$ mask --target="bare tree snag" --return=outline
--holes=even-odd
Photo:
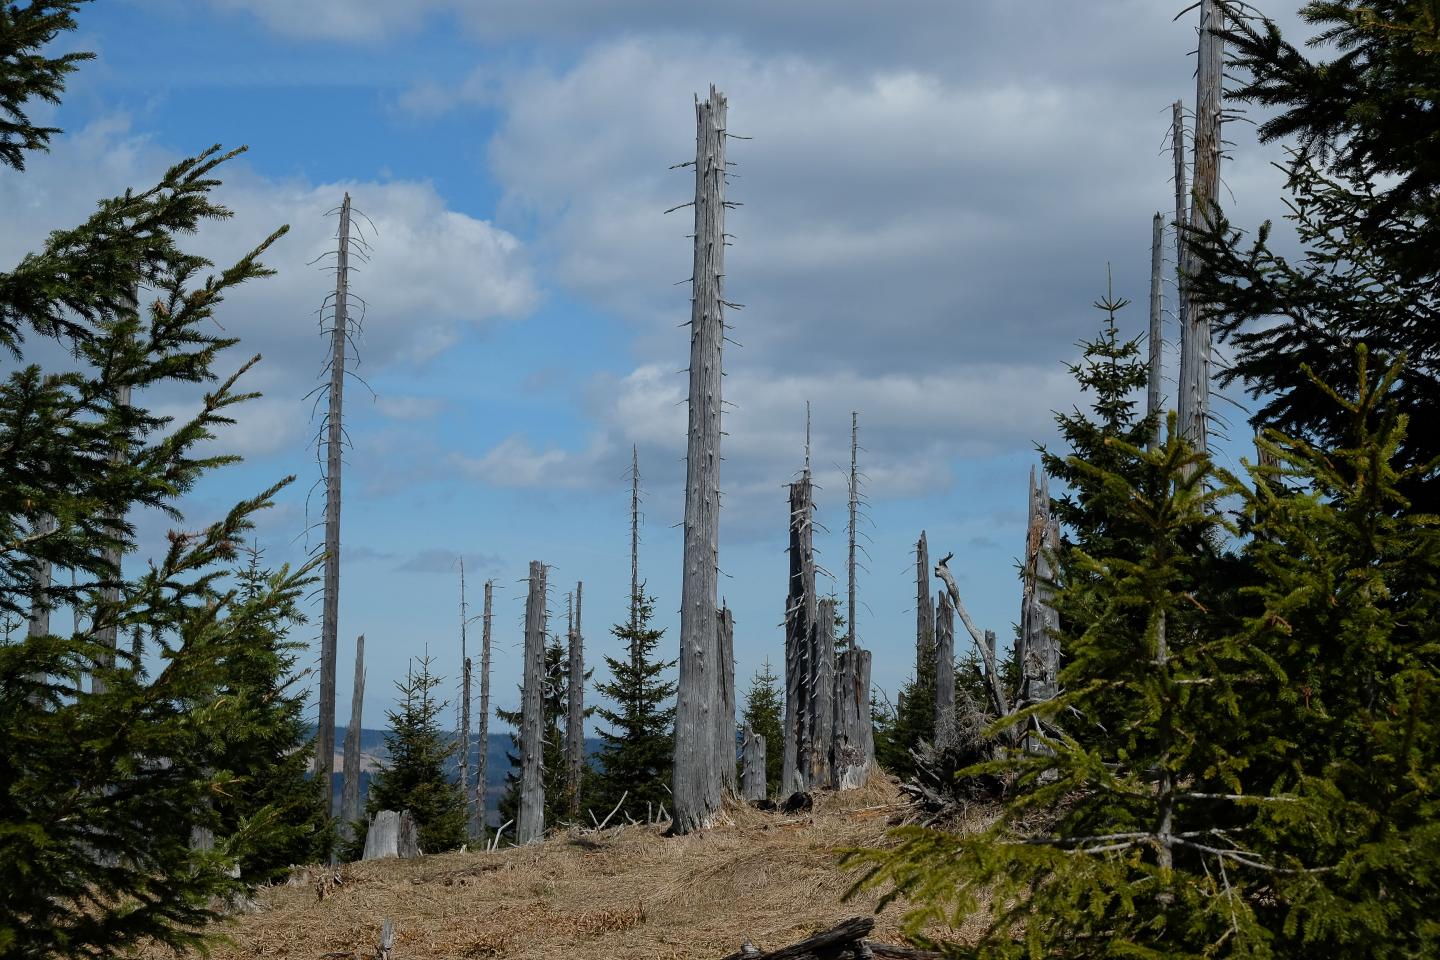
[[[1007,716],[1014,711],[1004,691],[996,655],[993,631],[981,632],[974,623],[964,605],[955,580],[948,568],[949,555],[936,565],[934,574],[944,582],[949,600],[984,660],[988,694],[991,708],[998,719]]]
[[[947,592],[943,590],[938,594],[936,607],[935,686],[935,743],[941,746],[948,745],[955,736],[956,728],[955,678],[954,669],[954,608]]]
[[[1037,483],[1033,469],[1030,482],[1029,520],[1027,533],[1021,618],[1022,655],[1020,660],[1022,677],[1021,703],[1032,704],[1053,698],[1058,691],[1059,647],[1059,618],[1054,603],[1054,578],[1052,564],[1059,547],[1058,522],[1052,517],[1047,478],[1042,470]]]
[[[812,632],[809,690],[810,744],[810,760],[809,783],[812,788],[831,788],[834,784],[832,760],[835,729],[833,700],[835,668],[835,600],[827,597],[819,601],[815,628]]]
[[[342,830],[348,834],[353,824],[360,816],[359,792],[361,769],[361,738],[363,702],[366,679],[364,660],[365,637],[362,633],[357,638],[351,713],[344,745],[341,806]]]
[[[1225,27],[1224,0],[1201,0],[1194,141],[1193,185],[1187,235],[1183,253],[1184,277],[1193,277],[1200,267],[1193,231],[1207,231],[1214,222],[1219,202],[1224,52],[1222,32]],[[1208,410],[1211,356],[1211,306],[1194,302],[1193,285],[1185,285],[1186,336],[1182,340],[1178,417],[1180,430],[1198,451],[1207,451]]]
[[[328,396],[325,490],[325,529],[321,642],[320,687],[315,772],[323,778],[323,808],[327,817],[332,816],[336,689],[336,665],[338,634],[338,603],[340,568],[341,481],[343,429],[343,398],[347,340],[349,336],[348,299],[348,278],[351,217],[351,201],[347,191],[341,205],[336,266],[336,289],[334,294]]]
[[[517,828],[517,842],[524,844],[540,841],[544,832],[544,790],[542,764],[543,752],[543,717],[542,704],[545,675],[544,656],[546,621],[546,571],[543,563],[533,560],[530,565],[526,608],[520,742],[521,756],[521,776],[519,822]]]
[[[1163,416],[1161,404],[1161,381],[1163,369],[1163,318],[1162,307],[1163,261],[1162,247],[1163,235],[1163,216],[1157,212],[1152,220],[1152,236],[1149,313],[1147,401],[1146,414],[1152,421],[1150,444],[1152,448],[1159,444]]]
[[[736,710],[733,644],[733,613],[723,602],[717,621],[717,669],[715,673],[718,685],[717,697],[718,705],[715,733],[717,754],[716,761],[720,773],[722,788],[726,794],[734,796],[736,792]]]
[[[848,505],[849,509],[848,528],[847,578],[848,584],[847,608],[848,646],[852,651],[856,648],[858,640],[857,577],[857,518],[859,501],[858,460],[858,412],[852,411],[851,456],[848,490]]]
[[[934,636],[934,625],[929,586],[930,566],[926,533],[922,530],[916,548],[916,609],[917,623],[916,646],[916,677],[917,683],[922,681],[930,671],[933,662]]]
[[[1185,148],[1184,104],[1180,99],[1172,103],[1172,129],[1171,133],[1175,210],[1173,225],[1175,238],[1176,304],[1176,320],[1183,348],[1188,328],[1186,317],[1187,300],[1184,267],[1185,231],[1188,220],[1186,205],[1189,192]]]
[[[378,811],[369,824],[362,859],[369,860],[391,857],[408,858],[418,857],[421,853],[418,843],[418,828],[409,810],[400,811]]]
[[[756,733],[747,725],[743,730],[742,747],[742,765],[740,781],[742,799],[749,801],[765,800],[768,794],[768,786],[766,782],[766,742],[763,736]]]
[[[491,642],[493,580],[487,580],[484,585],[480,690],[480,708],[478,738],[479,745],[475,792],[473,836],[483,836],[486,815],[487,777],[489,741]]]
[[[566,733],[566,743],[568,808],[572,819],[580,819],[580,785],[584,767],[583,702],[584,668],[582,628],[583,582],[577,582],[574,598],[574,615],[569,637],[568,715]]]
[[[786,704],[784,721],[785,739],[782,756],[782,791],[787,795],[808,789],[810,728],[807,706],[809,699],[809,658],[816,617],[813,548],[813,506],[811,482],[807,471],[800,480],[790,485],[789,585],[785,615]]]
[[[727,100],[712,84],[707,101],[696,102],[697,150],[695,163],[694,246],[688,410],[687,472],[684,529],[684,556],[673,780],[674,811],[672,831],[682,834],[709,827],[721,803],[721,780],[715,761],[715,695],[718,688],[711,674],[716,667],[719,485],[722,397],[722,347],[725,334],[723,307]]]
[[[638,466],[638,445],[632,445],[631,538],[630,626],[633,633],[638,632],[642,602],[638,560],[639,536],[639,495],[640,477]],[[638,669],[638,640],[632,636],[629,653],[632,667]]]

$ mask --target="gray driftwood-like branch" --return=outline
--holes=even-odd
[[[365,637],[362,633],[357,637],[351,712],[344,745],[341,806],[342,830],[348,834],[360,816],[359,792],[361,769],[361,723],[366,676],[364,662]]]
[[[347,191],[341,205],[336,266],[336,287],[332,309],[330,376],[328,395],[325,490],[323,593],[322,609],[320,683],[315,773],[323,779],[323,808],[328,818],[333,808],[332,776],[334,752],[340,563],[341,477],[342,464],[344,379],[349,322],[348,313],[348,281],[351,211],[351,200]]]
[[[688,428],[679,666],[675,727],[672,832],[684,834],[708,827],[720,807],[722,786],[714,740],[717,685],[712,673],[717,668],[717,632],[719,477],[722,405],[722,349],[725,336],[724,306],[725,194],[727,100],[712,84],[707,101],[696,101],[697,145],[695,166],[694,245],[688,407]]]
[[[874,918],[857,916],[788,946],[770,951],[761,951],[748,942],[737,952],[728,955],[722,960],[820,960],[826,958],[854,957],[862,946],[865,937],[874,929]]]
[[[524,659],[520,740],[521,762],[520,804],[517,841],[522,844],[540,841],[544,832],[544,791],[542,763],[543,753],[543,686],[545,678],[544,656],[546,621],[546,571],[543,563],[533,560],[530,564],[525,622]]]
[[[568,662],[568,712],[566,732],[567,798],[569,812],[572,820],[578,820],[580,813],[580,788],[584,765],[583,710],[584,668],[582,624],[583,596],[583,582],[577,582],[574,598],[574,613],[569,637]]]
[[[1193,184],[1187,236],[1183,249],[1183,274],[1192,278],[1201,266],[1193,231],[1205,231],[1215,222],[1219,201],[1224,53],[1222,34],[1226,18],[1223,0],[1199,0],[1200,17],[1193,162]],[[1208,450],[1207,426],[1212,345],[1210,307],[1194,301],[1193,285],[1187,284],[1184,291],[1186,327],[1182,342],[1179,387],[1178,420],[1182,433],[1198,451]]]
[[[1147,398],[1146,413],[1153,423],[1149,445],[1153,448],[1159,444],[1163,418],[1161,394],[1161,383],[1163,368],[1163,313],[1162,309],[1163,271],[1163,216],[1157,212],[1152,220],[1152,236],[1149,311]]]
[[[480,710],[478,724],[478,737],[479,747],[477,763],[472,835],[483,836],[486,812],[487,776],[489,739],[491,644],[493,581],[487,580],[484,585],[480,690]]]
[[[984,662],[990,705],[996,717],[1005,717],[1014,711],[1005,694],[993,641],[993,632],[982,633],[975,625],[964,605],[953,574],[948,570],[947,558],[935,567],[934,574],[945,584],[949,599],[980,653]]]

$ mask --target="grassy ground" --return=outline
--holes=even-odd
[[[729,822],[697,836],[664,838],[659,827],[627,826],[595,834],[559,834],[530,847],[353,864],[342,868],[340,883],[324,879],[320,871],[301,871],[291,883],[261,891],[259,912],[238,916],[216,932],[223,937],[211,954],[219,960],[264,957],[321,960],[328,954],[359,952],[361,960],[373,955],[383,918],[396,924],[395,960],[496,957],[553,960],[595,957],[682,960],[724,957],[747,939],[765,949],[780,947],[845,918],[873,913],[875,898],[867,894],[842,902],[852,878],[837,869],[836,851],[846,847],[884,845],[888,821],[904,810],[893,781],[877,775],[861,790],[818,795],[814,811],[797,817],[737,808],[727,810]],[[901,908],[893,906],[877,917],[873,939],[898,943]]]

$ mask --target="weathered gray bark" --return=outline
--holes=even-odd
[[[363,702],[366,678],[364,663],[364,652],[365,638],[362,634],[357,637],[352,707],[344,745],[341,806],[342,830],[348,834],[353,824],[360,816],[359,790],[361,775],[361,753],[360,748]]]
[[[809,771],[809,783],[812,788],[830,788],[834,787],[833,755],[835,724],[833,699],[835,678],[835,601],[829,597],[819,600],[815,628],[812,632],[809,687],[810,766]]]
[[[742,753],[742,767],[740,781],[742,799],[749,801],[764,800],[768,794],[768,786],[766,782],[766,739],[747,726],[743,730]]]
[[[731,796],[736,795],[736,710],[733,645],[733,614],[727,605],[722,605],[717,622],[717,658],[718,668],[715,675],[719,686],[717,693],[718,706],[715,731],[717,755],[716,761],[720,772],[722,789]]]
[[[640,477],[638,467],[638,446],[632,444],[632,487],[631,510],[631,578],[630,601],[630,625],[632,633],[638,631],[642,601],[639,577],[638,555],[639,537],[639,489]],[[632,635],[629,652],[632,669],[638,669],[639,652],[638,639]]]
[[[922,530],[916,546],[916,609],[917,623],[916,646],[916,681],[921,682],[933,670],[934,633],[933,608],[931,604],[929,584],[930,566],[926,533]]]
[[[938,593],[936,608],[935,685],[935,741],[937,746],[949,745],[956,733],[956,715],[954,657],[954,609],[947,592],[943,590]]]
[[[1189,225],[1196,230],[1207,230],[1215,221],[1219,201],[1224,51],[1220,31],[1224,29],[1225,12],[1221,0],[1201,0],[1194,141],[1193,181]],[[1185,291],[1186,334],[1182,341],[1178,419],[1181,431],[1198,451],[1208,450],[1208,410],[1211,356],[1211,306],[1195,302],[1192,285],[1187,284]],[[1184,276],[1193,278],[1200,266],[1193,236],[1186,238],[1183,253]]]
[[[1159,446],[1163,418],[1161,394],[1161,383],[1163,368],[1163,314],[1162,309],[1163,259],[1162,249],[1163,235],[1163,216],[1157,212],[1152,220],[1152,237],[1149,314],[1147,398],[1146,415],[1152,420],[1151,447]]]
[[[102,651],[98,665],[103,669],[113,669],[118,645],[118,627],[117,618],[121,599],[122,557],[119,547],[108,547],[103,552],[106,569],[106,583],[100,591],[100,615],[101,625],[95,634]],[[138,287],[132,287],[121,306],[126,314],[137,316],[139,312]],[[116,387],[116,404],[118,409],[129,408],[131,399],[131,388],[127,383]],[[110,453],[112,462],[121,462],[129,454],[123,443]],[[105,683],[96,675],[91,675],[91,692],[100,693],[105,690]],[[118,535],[118,525],[124,517],[113,517],[112,521]]]
[[[837,671],[837,724],[834,755],[836,789],[851,789],[863,785],[874,762],[873,728],[870,713],[870,685],[872,657],[869,651],[859,647],[842,653]]]
[[[487,580],[484,585],[480,690],[480,711],[478,725],[478,751],[472,835],[482,837],[486,818],[487,775],[489,740],[491,641],[493,581]]]
[[[583,582],[577,582],[574,598],[574,615],[569,638],[568,715],[566,731],[567,789],[568,808],[572,819],[578,820],[580,813],[580,786],[584,767],[583,710],[583,691],[584,669],[582,624],[583,596]]]
[[[852,411],[851,454],[848,494],[848,505],[849,509],[848,532],[847,578],[848,582],[847,610],[848,646],[852,651],[856,648],[858,640],[857,577],[857,522],[859,499],[858,460],[858,412]]]
[[[985,661],[985,670],[990,706],[996,717],[1004,717],[1015,711],[1006,696],[996,655],[994,631],[981,632],[967,612],[953,575],[948,568],[948,556],[936,565],[934,573],[945,585],[949,601]],[[1017,656],[1019,651],[1019,645],[1017,640]]]
[[[399,812],[385,810],[377,813],[368,826],[362,860],[371,860],[389,857],[412,858],[420,856],[421,852],[418,845],[418,829],[413,818],[408,810]]]
[[[711,673],[716,668],[719,486],[722,397],[723,296],[727,101],[712,85],[707,101],[696,103],[697,149],[695,165],[694,246],[688,412],[687,472],[684,529],[684,557],[673,777],[673,832],[685,834],[709,826],[721,803],[721,777],[716,765],[714,700],[718,687]]]
[[[1185,133],[1183,100],[1176,100],[1172,105],[1172,153],[1175,209],[1173,226],[1175,235],[1176,321],[1182,347],[1188,334],[1186,289],[1184,268],[1185,230],[1188,220],[1186,204],[1189,193],[1187,167],[1185,159]]]
[[[332,776],[335,747],[336,670],[340,560],[341,481],[343,428],[343,392],[348,331],[348,272],[351,212],[349,192],[344,195],[340,214],[331,340],[330,379],[328,390],[325,522],[320,680],[315,772],[323,781],[323,807],[328,818],[333,812],[333,787]]]
[[[785,631],[786,707],[784,721],[785,741],[782,748],[782,790],[786,795],[808,789],[810,727],[807,706],[809,699],[809,658],[816,617],[813,548],[813,512],[812,485],[807,471],[800,480],[790,485],[789,586],[786,603]]]
[[[520,804],[517,840],[521,845],[542,839],[544,829],[543,740],[543,714],[544,654],[546,623],[546,571],[543,563],[533,560],[530,565],[529,587],[526,606],[520,742],[521,758]]]
[[[27,636],[32,637],[44,636],[50,634],[50,622],[53,605],[50,598],[50,592],[53,580],[53,564],[48,560],[41,559],[34,562],[33,567],[31,593],[31,608],[27,626]],[[56,519],[49,515],[43,515],[35,519],[31,535],[43,538],[56,530]],[[40,550],[46,549],[45,545],[41,544]]]

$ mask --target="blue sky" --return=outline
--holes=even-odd
[[[207,481],[185,504],[188,524],[203,524],[240,497],[288,473],[299,477],[259,530],[269,560],[295,562],[318,543],[315,445],[308,401],[326,352],[314,316],[332,281],[310,261],[333,246],[334,208],[345,190],[374,223],[373,260],[351,285],[368,303],[359,371],[377,396],[354,383],[348,391],[340,645],[342,691],[357,633],[366,633],[370,683],[365,722],[377,727],[408,658],[430,650],[441,673],[458,677],[457,555],[464,552],[476,612],[483,578],[496,580],[496,702],[514,705],[527,561],[551,564],[551,614],[563,625],[566,591],[583,579],[588,661],[618,649],[606,629],[624,616],[628,583],[628,461],[638,445],[646,500],[641,563],[674,656],[680,571],[686,338],[689,212],[661,213],[688,198],[693,180],[667,167],[694,154],[693,96],[713,82],[729,95],[736,172],[726,295],[748,307],[731,317],[741,347],[728,349],[720,589],[735,612],[738,687],[768,658],[781,662],[786,489],[801,463],[806,400],[813,402],[822,564],[842,581],[849,412],[858,410],[869,501],[859,637],[875,654],[874,682],[892,695],[913,664],[913,541],[926,528],[934,557],[949,552],[971,615],[1006,638],[1018,611],[1026,477],[1037,444],[1053,441],[1051,411],[1078,402],[1064,365],[1101,320],[1091,307],[1112,266],[1127,333],[1143,329],[1151,213],[1172,208],[1166,138],[1172,99],[1193,100],[1194,17],[1171,21],[1181,5],[1139,0],[1078,4],[902,0],[885,6],[746,0],[714,9],[662,0],[101,0],[82,11],[77,45],[100,55],[76,75],[54,121],[68,132],[24,174],[0,179],[0,206],[14,225],[0,239],[0,262],[13,263],[49,229],[79,220],[100,196],[152,183],[167,164],[217,142],[251,150],[224,168],[220,196],[237,214],[194,237],[194,248],[223,263],[286,222],[293,228],[266,259],[280,274],[232,297],[219,316],[243,342],[226,361],[265,354],[250,384],[265,393],[220,440],[247,460]],[[1250,126],[1235,123],[1225,176],[1231,219],[1244,226],[1278,215],[1276,149],[1256,147]],[[142,556],[166,524],[141,517]],[[194,397],[153,397],[179,411]]]

